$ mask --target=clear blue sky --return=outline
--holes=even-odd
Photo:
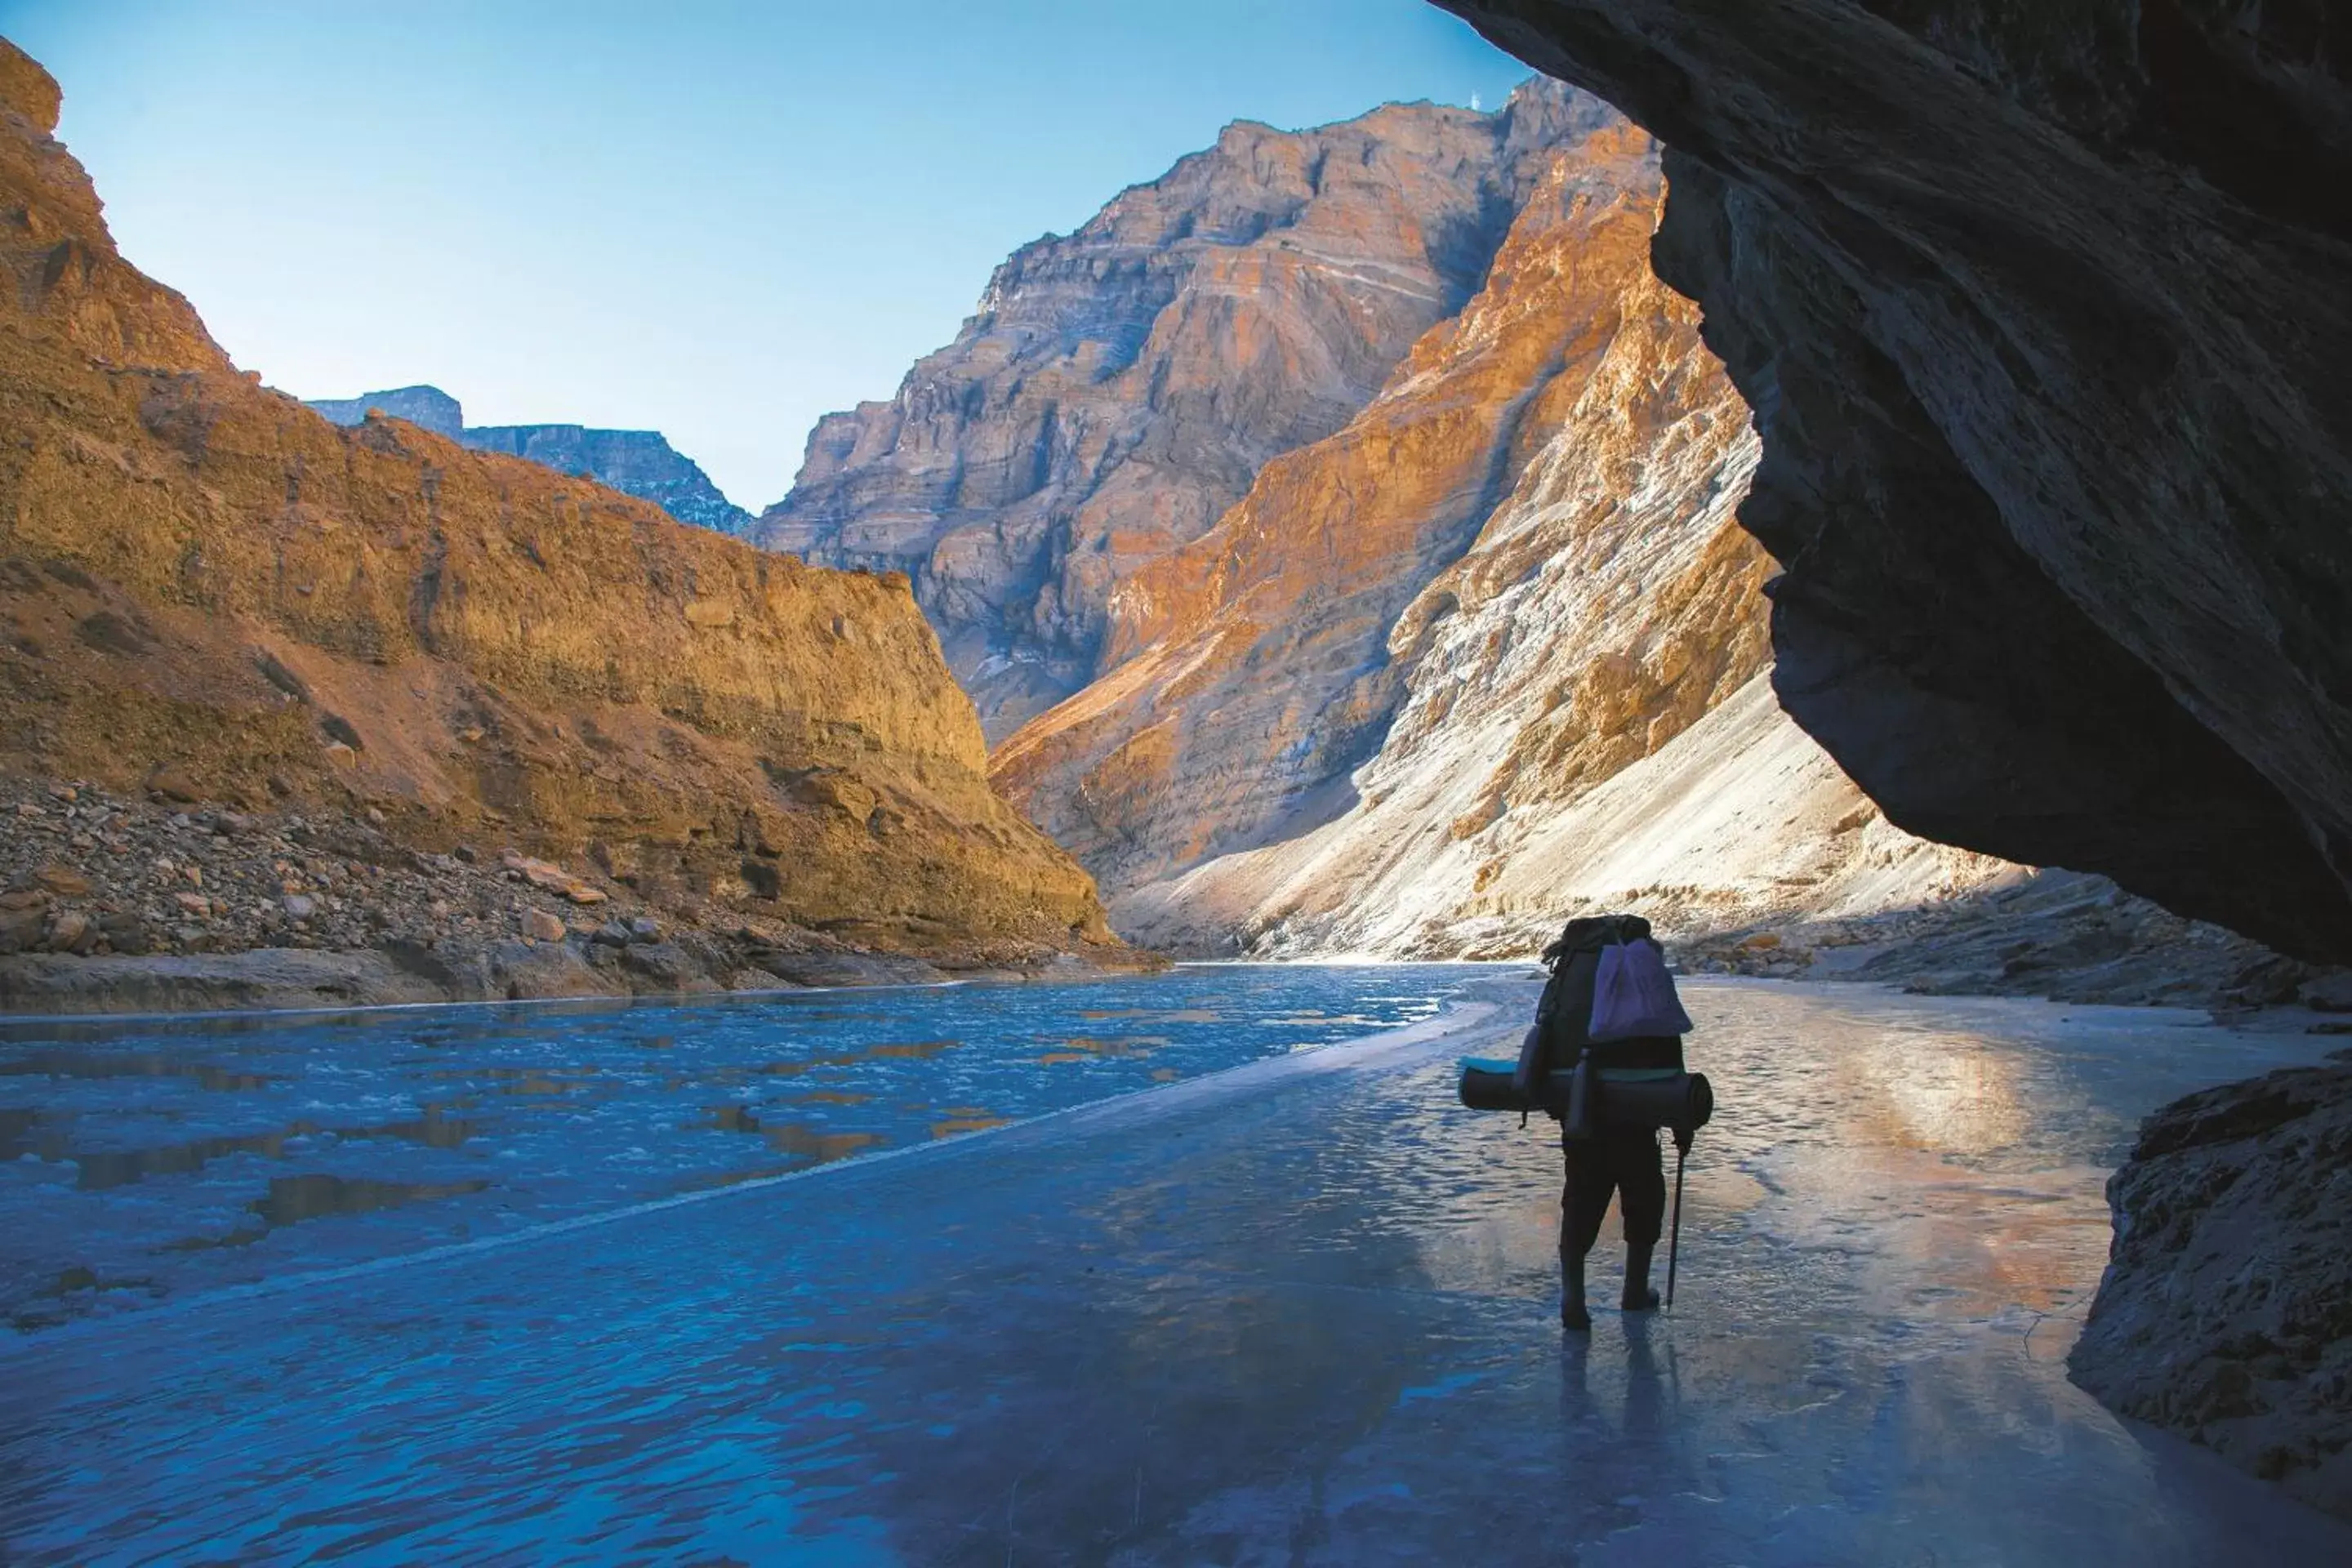
[[[1005,253],[1045,231],[1068,232],[1123,186],[1151,178],[1238,117],[1293,127],[1349,118],[1391,99],[1496,105],[1527,69],[1422,0],[798,0],[617,5],[587,0],[0,0],[0,31],[47,65],[66,89],[61,135],[92,172],[124,254],[189,296],[237,363],[298,395],[331,396],[428,381],[461,398],[472,424],[558,421],[660,429],[753,510],[782,497],[818,414],[891,393],[911,361],[949,340]]]

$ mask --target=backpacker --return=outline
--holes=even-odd
[[[1543,956],[1551,972],[1515,1068],[1506,1074],[1498,1064],[1466,1061],[1458,1090],[1463,1104],[1476,1109],[1542,1110],[1562,1121],[1570,1137],[1586,1136],[1599,1125],[1693,1130],[1711,1117],[1713,1094],[1704,1077],[1685,1072],[1681,1035],[1689,1026],[1646,920],[1632,914],[1571,919]],[[1612,991],[1596,1001],[1605,967],[1614,971]],[[1622,1033],[1609,1026],[1629,1024],[1660,1032]]]

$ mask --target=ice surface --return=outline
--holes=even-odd
[[[14,1563],[160,1561],[923,1563],[2293,1563],[2352,1561],[2352,1533],[2182,1445],[2123,1426],[2063,1379],[2063,1356],[2105,1253],[2101,1180],[2140,1112],[2189,1087],[2315,1056],[2321,1041],[2236,1035],[2168,1014],[1904,998],[1843,988],[1691,984],[1692,1059],[1717,1079],[1723,1109],[1698,1145],[1687,1194],[1681,1298],[1671,1320],[1602,1315],[1589,1342],[1559,1335],[1551,1245],[1559,1154],[1537,1125],[1452,1105],[1453,1061],[1516,1031],[1531,988],[1487,984],[1504,1005],[1480,1020],[1287,1057],[883,1160],[831,1163],[788,1180],[233,1289],[24,1335],[0,1354],[0,1554]]]
[[[892,989],[728,998],[693,1005],[580,1004],[384,1010],[336,1016],[0,1024],[0,1312],[19,1331],[218,1285],[509,1232],[551,1219],[948,1136],[1425,1018],[1480,969],[1436,965],[1362,971],[1208,965],[1108,987],[1085,984]]]

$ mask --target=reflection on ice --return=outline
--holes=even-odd
[[[247,1091],[261,1089],[271,1080],[266,1075],[235,1071],[206,1062],[156,1053],[92,1053],[60,1050],[36,1050],[21,1054],[7,1053],[0,1047],[0,1075],[97,1079],[150,1077],[176,1077],[191,1079],[205,1089],[219,1092]]]
[[[1561,1341],[1554,1317],[1558,1151],[1546,1124],[1462,1111],[1451,1102],[1456,1054],[1494,1055],[1496,1036],[1386,1041],[1254,1066],[985,1137],[924,1141],[932,1123],[1004,1115],[1023,1091],[1148,1070],[1118,1056],[1040,1068],[1041,1020],[988,1037],[967,1024],[962,1048],[925,1064],[944,1077],[866,1079],[875,1098],[847,1110],[898,1118],[884,1157],[826,1164],[757,1163],[780,1128],[791,1138],[856,1131],[715,1073],[659,1101],[664,1169],[707,1187],[766,1169],[786,1178],[261,1293],[87,1321],[22,1339],[0,1354],[0,1531],[13,1563],[280,1560],[2072,1565],[2352,1562],[2352,1534],[2179,1444],[2123,1426],[2064,1380],[2060,1363],[2105,1241],[2099,1182],[2151,1105],[2196,1085],[2318,1053],[2302,1041],[2180,1026],[2179,1016],[2078,1012],[1759,985],[1691,986],[1692,1057],[1725,1090],[1686,1199],[1681,1300],[1669,1318],[1601,1314],[1591,1336]],[[473,1195],[321,1220],[231,1251],[510,1200],[505,1170],[540,1172],[519,1131],[543,1114],[493,1128],[501,1185]],[[1514,1034],[1532,991],[1518,985],[1496,1022]],[[1160,1054],[1200,1071],[1179,1026]],[[693,1150],[751,1152],[682,1170]]]
[[[271,1178],[267,1194],[247,1205],[248,1211],[260,1218],[265,1228],[293,1225],[331,1215],[369,1214],[415,1202],[451,1197],[481,1191],[491,1184],[485,1179],[443,1184],[419,1184],[342,1178],[324,1173]]]

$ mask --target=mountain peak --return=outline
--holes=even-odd
[[[793,491],[760,520],[759,542],[827,564],[907,571],[992,734],[1001,736],[1101,673],[1113,592],[1136,567],[1206,532],[1270,458],[1331,435],[1370,399],[1413,344],[1476,291],[1515,213],[1535,195],[1543,169],[1607,108],[1562,88],[1507,118],[1435,103],[1387,104],[1352,120],[1291,132],[1244,119],[1151,181],[1122,190],[1071,235],[1032,241],[1001,264],[957,339],[913,367],[894,397],[821,422]]]
[[[359,397],[341,400],[307,400],[307,405],[337,425],[358,426],[371,411],[378,411],[453,439],[460,439],[463,429],[462,406],[457,398],[428,384],[367,393]]]

